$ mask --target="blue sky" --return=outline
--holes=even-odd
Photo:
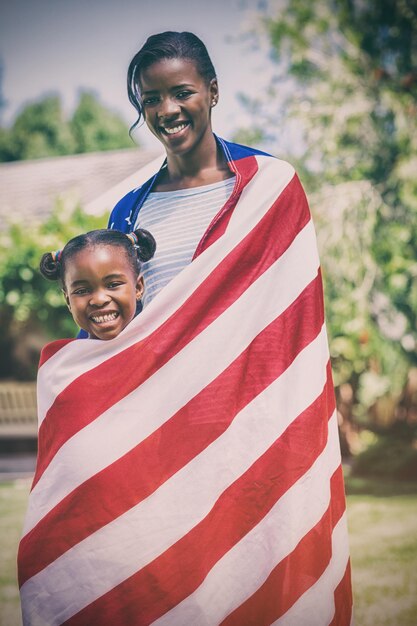
[[[199,0],[195,2],[183,0],[125,0],[118,2],[111,0],[14,0],[3,5],[0,24],[0,58],[4,66],[3,93],[7,103],[2,122],[8,123],[25,102],[35,100],[49,92],[59,92],[68,111],[74,107],[79,89],[90,88],[97,92],[102,102],[121,113],[129,124],[134,122],[134,110],[128,102],[125,83],[127,67],[131,58],[150,34],[167,30],[189,30],[199,35],[206,44],[218,74],[221,99],[214,112],[214,128],[221,135],[229,138],[234,129],[249,121],[235,96],[239,90],[255,96],[262,90],[270,67],[265,54],[252,50],[249,45],[237,40],[239,34],[253,24],[257,8],[263,4],[258,0]],[[152,147],[152,141],[146,128],[138,130],[138,140]]]

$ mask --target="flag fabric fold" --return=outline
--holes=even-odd
[[[184,626],[349,625],[351,621],[351,594],[344,494],[334,397],[323,309],[321,276],[313,225],[304,192],[290,164],[254,151],[246,151],[241,160],[231,153],[230,164],[238,178],[235,192],[201,241],[194,259],[113,341],[81,340],[54,342],[44,349],[38,374],[39,446],[37,467],[17,559],[24,625],[90,624]]]

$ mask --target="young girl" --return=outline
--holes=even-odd
[[[40,270],[43,276],[50,280],[60,280],[67,305],[77,325],[87,333],[90,338],[106,340],[113,339],[129,324],[138,310],[144,290],[144,284],[141,272],[141,262],[147,261],[153,257],[156,247],[155,239],[147,230],[139,229],[129,234],[124,234],[118,231],[104,229],[91,231],[71,239],[61,251],[43,254],[40,264]]]

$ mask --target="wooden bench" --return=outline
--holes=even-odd
[[[0,381],[0,438],[37,437],[37,416],[36,383],[34,382]]]

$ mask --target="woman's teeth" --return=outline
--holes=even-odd
[[[91,319],[96,323],[102,323],[114,320],[118,317],[118,312],[113,312],[115,313],[108,314],[101,316],[92,316]]]
[[[179,132],[185,128],[188,124],[189,123],[186,123],[182,124],[172,128],[163,128],[164,132],[165,132],[170,135],[175,134]]]

